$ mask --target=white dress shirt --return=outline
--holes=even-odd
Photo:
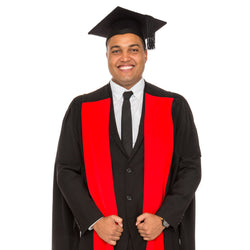
[[[142,112],[143,100],[145,83],[144,79],[142,79],[137,83],[130,89],[129,90],[115,83],[111,80],[110,83],[112,93],[114,110],[115,117],[118,133],[121,139],[121,121],[122,113],[123,97],[123,93],[127,91],[131,91],[134,93],[133,94],[130,98],[131,109],[132,121],[132,129],[133,147],[134,147],[138,134],[140,121]]]

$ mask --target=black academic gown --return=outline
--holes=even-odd
[[[75,98],[70,105],[64,118],[58,148],[55,165],[53,196],[52,250],[79,250],[84,249],[89,250],[93,249],[93,232],[88,230],[90,225],[103,216],[90,196],[87,186],[84,163],[81,128],[81,103],[102,100],[112,96],[109,84],[94,92]],[[191,111],[185,99],[177,94],[165,91],[153,85],[145,83],[145,93],[156,96],[173,98],[172,114],[174,129],[174,149],[172,162],[166,190],[165,199],[156,214],[166,219],[171,226],[164,230],[164,245],[166,250],[195,250],[195,192],[199,184],[201,176],[200,157],[200,152],[197,134]],[[111,104],[110,123],[110,145],[114,184],[118,213],[124,220],[124,232],[120,242],[115,246],[117,250],[126,249],[129,238],[135,244],[136,250],[144,250],[146,245],[137,232],[134,225],[136,217],[141,213],[143,201],[143,131],[143,112],[138,136],[131,160],[126,157],[117,133],[112,105]],[[128,214],[125,206],[126,186],[132,187],[137,180],[137,193],[134,205],[128,205],[127,211],[133,211]],[[129,160],[133,168],[138,167],[137,176],[133,179],[126,179],[126,170]],[[124,167],[123,173],[118,167],[120,161]],[[138,187],[142,188],[138,193]]]

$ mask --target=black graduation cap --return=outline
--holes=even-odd
[[[159,29],[166,24],[166,22],[155,18],[151,16],[142,14],[125,9],[118,6],[91,30],[88,34],[91,34],[107,38],[107,40],[113,36],[119,34],[132,33],[137,35],[142,38],[144,43],[146,38],[147,41],[147,49],[155,49],[155,32]]]

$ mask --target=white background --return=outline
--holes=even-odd
[[[1,155],[0,190],[0,249],[5,250],[13,249],[38,250],[51,249],[51,223],[53,167],[62,119],[69,104],[75,96],[92,91],[106,84],[110,79],[105,54],[105,39],[87,35],[89,30],[118,5],[138,12],[150,14],[160,19],[165,20],[169,23],[156,34],[156,51],[150,51],[144,77],[148,81],[165,89],[182,94],[188,101],[192,109],[199,135],[202,154],[203,178],[197,192],[197,221],[196,226],[197,250],[249,249],[250,218],[249,151],[250,133],[248,87],[250,80],[250,34],[250,20],[248,0],[214,0],[204,1],[198,0],[136,1],[132,0],[122,1],[85,1],[45,0],[41,1],[29,0],[2,0],[0,4],[0,127],[0,151]]]

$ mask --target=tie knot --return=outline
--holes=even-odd
[[[130,98],[133,94],[133,92],[131,91],[127,91],[123,93],[123,96],[124,100],[129,100]]]

